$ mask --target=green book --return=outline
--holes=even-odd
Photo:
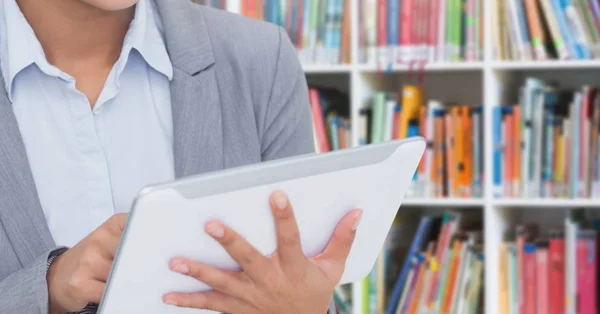
[[[371,123],[371,143],[378,143],[383,142],[384,138],[384,132],[386,116],[386,93],[382,92],[377,92],[373,97],[372,107],[373,117]]]

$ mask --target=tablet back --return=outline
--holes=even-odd
[[[144,190],[135,204],[119,247],[100,309],[100,314],[126,313],[196,314],[213,312],[177,308],[162,304],[162,296],[169,292],[187,292],[209,290],[208,286],[196,280],[170,271],[168,265],[170,258],[182,256],[227,269],[237,269],[237,265],[217,242],[204,233],[204,226],[210,219],[219,219],[241,234],[264,255],[271,255],[276,249],[275,229],[268,201],[269,195],[275,190],[283,190],[288,194],[297,219],[304,253],[309,257],[317,255],[324,249],[338,221],[351,209],[358,208],[363,209],[363,216],[340,283],[347,283],[357,281],[367,276],[373,266],[413,176],[425,147],[424,139],[416,138],[320,155],[287,159],[210,174]]]

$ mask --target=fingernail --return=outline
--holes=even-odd
[[[284,192],[277,192],[274,198],[274,203],[276,207],[276,208],[282,210],[287,208],[288,204],[288,199]]]
[[[182,263],[180,263],[175,266],[173,270],[180,273],[185,274],[187,274],[189,272],[189,268],[186,264]]]
[[[212,236],[216,238],[222,238],[224,235],[224,229],[220,224],[215,222],[210,222],[205,230]]]
[[[355,216],[352,228],[353,231],[357,230],[358,227],[361,221],[362,215],[362,211],[359,211]]]
[[[177,301],[175,299],[167,297],[167,298],[164,299],[164,303],[169,305],[176,306],[177,306]]]

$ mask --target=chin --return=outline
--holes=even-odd
[[[81,0],[81,1],[89,4],[100,9],[108,11],[116,11],[126,9],[136,4],[140,0]]]

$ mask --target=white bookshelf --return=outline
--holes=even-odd
[[[533,76],[546,80],[558,82],[564,87],[578,87],[586,83],[596,83],[600,77],[600,60],[578,61],[493,61],[491,41],[491,24],[486,22],[484,26],[484,59],[478,62],[464,63],[428,63],[425,68],[425,82],[424,86],[426,99],[432,98],[469,104],[482,104],[484,108],[484,167],[485,171],[484,196],[480,199],[420,199],[406,198],[400,211],[408,207],[425,212],[427,208],[460,208],[480,215],[483,219],[485,246],[485,314],[498,314],[498,253],[504,228],[518,222],[547,221],[561,221],[565,216],[564,208],[583,207],[600,209],[600,199],[496,199],[492,197],[492,108],[497,105],[517,102],[516,88],[524,83],[524,77]],[[347,0],[352,2],[351,14],[352,18],[351,33],[352,63],[340,65],[304,65],[309,82],[323,83],[330,86],[335,86],[349,93],[354,146],[358,144],[358,112],[373,91],[399,91],[403,82],[408,82],[408,65],[394,65],[390,73],[381,74],[381,68],[374,64],[362,64],[358,62],[359,51],[358,42],[358,0]],[[360,314],[362,297],[359,289],[353,289],[354,314]],[[493,1],[484,1],[484,21],[491,21]],[[233,0],[228,0],[230,11],[239,12],[239,3]]]

